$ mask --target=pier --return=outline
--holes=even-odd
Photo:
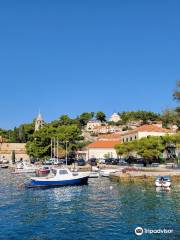
[[[156,177],[161,176],[167,176],[171,177],[172,182],[180,182],[180,169],[174,169],[156,168],[158,169],[150,168],[138,168],[134,170],[136,171],[131,170],[131,168],[130,168],[125,171],[119,171],[110,175],[110,179],[117,182],[128,183],[150,183],[154,183]]]

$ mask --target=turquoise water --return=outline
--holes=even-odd
[[[19,188],[19,184],[23,182],[23,177],[10,174],[8,170],[0,170],[0,239],[7,240],[11,239],[16,240],[26,239],[31,240],[77,240],[89,240],[93,239],[104,240],[114,240],[119,239],[125,240],[142,239],[180,239],[179,228],[180,220],[179,216],[180,210],[180,203],[179,199],[180,193],[180,186],[175,185],[170,192],[158,192],[154,187],[147,185],[136,185],[134,184],[124,185],[112,182],[106,178],[94,179],[90,179],[88,186],[66,187],[42,190],[26,189]],[[144,234],[138,237],[134,233],[134,229],[138,226],[151,229],[165,228],[174,230],[173,234]]]

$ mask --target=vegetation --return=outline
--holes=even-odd
[[[68,142],[68,151],[74,151],[81,147],[82,142],[83,138],[81,135],[81,130],[78,125],[70,121],[68,125],[61,125],[61,122],[54,124],[54,120],[52,123],[48,124],[43,128],[38,131],[34,132],[33,137],[30,141],[28,141],[26,145],[27,153],[31,156],[38,158],[45,158],[51,155],[51,139],[58,139],[59,143],[58,153],[59,153],[61,157],[65,154],[66,142]]]
[[[180,101],[180,79],[178,82],[177,80],[176,87],[177,87],[173,94],[174,99],[178,101]]]
[[[125,142],[116,146],[115,148],[117,153],[120,157],[124,156],[128,158],[129,157],[133,155],[137,155],[140,156],[149,162],[156,161],[157,161],[165,150],[168,143],[173,143],[178,147],[180,143],[180,133],[175,134],[177,135],[168,135],[161,137],[151,136],[147,138],[141,138],[141,139],[129,142]]]
[[[106,120],[106,115],[102,112],[100,111],[96,113],[96,119],[102,122],[105,122]]]
[[[15,164],[16,156],[15,155],[15,151],[13,149],[12,154],[12,163]]]
[[[145,111],[131,111],[127,112],[123,112],[118,114],[120,115],[122,122],[122,124],[125,124],[132,121],[142,121],[142,124],[145,124],[149,122],[150,121],[157,121],[161,119],[159,114],[153,112]]]

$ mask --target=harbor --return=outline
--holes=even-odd
[[[178,224],[179,199],[180,189],[178,183],[173,183],[173,186],[169,192],[159,191],[153,186],[148,184],[122,184],[110,181],[109,178],[102,177],[97,179],[89,179],[88,185],[46,189],[40,190],[20,188],[18,186],[24,181],[27,176],[11,174],[10,169],[0,169],[0,213],[3,218],[0,218],[1,227],[0,232],[1,239],[56,239],[57,237],[69,240],[73,238],[82,240],[87,239],[103,240],[104,239],[135,239],[134,229],[138,226],[148,228],[149,224],[153,228],[165,228],[174,230],[173,238],[178,239],[179,222]],[[171,234],[167,235],[160,235],[158,239],[173,239]]]

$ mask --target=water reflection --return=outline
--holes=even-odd
[[[0,221],[1,226],[0,231],[0,235],[2,239],[70,239],[97,239],[99,240],[110,239],[114,240],[119,239],[135,239],[134,230],[135,226],[142,226],[147,228],[173,226],[173,229],[178,230],[180,206],[179,201],[180,188],[175,184],[169,192],[161,191],[150,185],[122,184],[114,183],[105,178],[95,179],[90,179],[89,185],[85,186],[69,187],[55,188],[39,190],[29,189],[18,189],[18,185],[24,181],[25,176],[16,176],[11,174],[6,170],[2,170],[0,176],[0,212],[1,216]],[[161,239],[166,239],[165,236],[157,236]],[[141,239],[147,239],[142,236]]]

